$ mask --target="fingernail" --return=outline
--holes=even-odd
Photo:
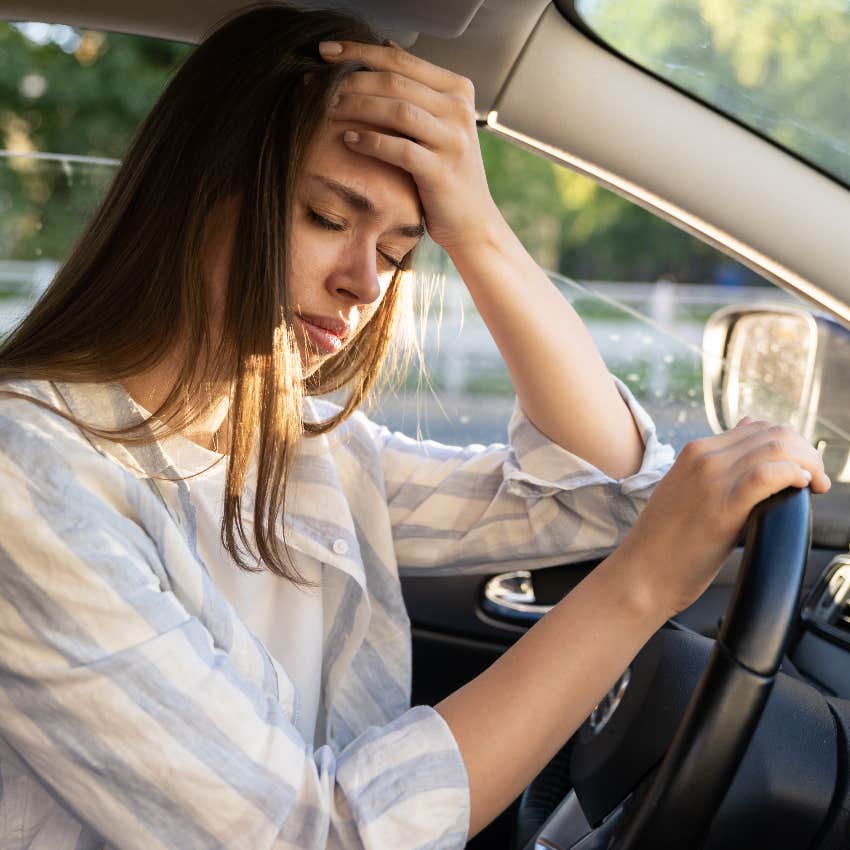
[[[332,108],[338,106],[338,105],[340,101],[340,96],[339,94],[335,94],[332,98],[330,102],[330,105]]]
[[[809,470],[805,469],[801,469],[804,476],[808,481],[812,481],[812,474]]]
[[[355,144],[359,141],[360,137],[359,133],[355,131],[346,131],[343,136],[345,143]]]
[[[336,56],[343,52],[343,46],[338,42],[319,42],[319,53],[325,56]]]
[[[388,38],[386,38],[383,42],[384,47],[385,46],[396,47],[400,46],[397,43],[392,40]]]

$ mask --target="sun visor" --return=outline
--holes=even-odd
[[[411,45],[420,32],[442,38],[456,38],[463,33],[485,0],[430,0],[414,3],[397,0],[334,0],[334,8],[351,11],[366,19],[377,29],[402,44]],[[327,0],[299,0],[298,6],[327,8]]]
[[[197,42],[219,19],[245,5],[237,0],[214,0],[176,4],[171,0],[147,0],[142,11],[134,12],[132,7],[109,0],[0,0],[0,15],[7,20],[27,20],[62,23],[107,30],[136,33]],[[322,0],[297,0],[296,4],[308,8],[335,8],[353,12],[370,23],[382,36],[391,38],[403,46],[410,47],[421,33],[441,38],[455,38],[465,31],[484,0],[428,0],[424,3],[405,0]]]

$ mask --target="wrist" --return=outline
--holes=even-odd
[[[666,602],[664,593],[652,580],[653,570],[648,555],[633,550],[627,540],[596,568],[606,586],[606,592],[613,597],[626,615],[637,623],[648,628],[653,632],[662,626],[674,614]]]
[[[509,243],[510,238],[516,238],[498,208],[493,201],[490,209],[474,216],[474,224],[442,241],[442,247],[457,266],[469,257],[493,250],[502,251]]]

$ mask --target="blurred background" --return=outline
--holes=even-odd
[[[679,448],[689,439],[709,432],[702,400],[701,336],[706,319],[718,308],[732,303],[762,301],[785,302],[791,298],[736,262],[586,178],[482,131],[481,144],[492,194],[522,241],[585,320],[612,372],[622,378],[655,417],[661,436]],[[134,132],[191,46],[184,44],[34,22],[0,23],[0,335],[7,333],[49,283],[108,185]],[[505,367],[448,258],[431,243],[420,253],[419,273],[441,283],[422,337],[427,375],[412,370],[396,389],[375,397],[369,409],[373,417],[405,431],[445,442],[503,442],[514,398]],[[690,73],[704,85],[712,78],[721,96],[735,80],[738,88],[762,86],[771,51],[765,48],[761,67],[722,32],[723,18],[699,13],[688,19],[675,3],[645,0],[642,5],[655,7],[655,19],[646,21],[655,56],[664,57],[664,67],[683,68],[680,44],[686,26],[694,43],[711,43],[712,75]],[[618,25],[617,3],[587,2],[583,11],[635,49],[647,50],[646,38]],[[517,295],[522,298],[522,281],[517,281]]]

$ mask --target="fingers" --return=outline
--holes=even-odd
[[[421,145],[409,139],[373,131],[362,131],[346,131],[343,135],[344,142],[353,150],[376,158],[418,175],[426,176],[434,171],[436,164],[434,154]]]
[[[725,468],[746,462],[751,463],[791,460],[812,474],[811,488],[814,493],[825,493],[831,488],[831,482],[824,470],[822,458],[815,448],[801,435],[792,429],[766,421],[743,417],[735,427],[721,434],[696,440],[689,446],[692,452],[717,457],[718,465]]]
[[[734,429],[719,435],[692,441],[679,454],[690,473],[717,480],[728,479],[736,498],[753,498],[750,508],[760,500],[788,486],[810,486],[814,493],[824,493],[830,489],[831,483],[824,470],[821,456],[800,434],[790,429],[759,420],[742,420]]]
[[[403,70],[399,70],[398,47],[343,43],[341,57],[347,57],[349,53],[382,58],[384,62],[395,66],[395,70],[377,70],[351,73],[343,80],[332,104],[331,117],[337,120],[347,120],[374,125],[411,138],[431,148],[462,149],[475,129],[474,99],[461,93],[464,88],[462,78],[401,51]],[[451,82],[447,90],[438,88],[447,81]]]
[[[788,487],[797,487],[801,488],[809,486],[811,474],[793,461],[775,461],[766,463],[761,463],[751,468],[737,480],[730,494],[730,500],[738,509],[747,511],[766,498]]]
[[[340,92],[332,103],[330,117],[335,120],[349,120],[384,128],[413,139],[429,147],[436,147],[445,140],[446,128],[430,113],[409,101],[370,95]]]
[[[439,115],[444,111],[447,101],[447,96],[417,81],[396,72],[388,71],[358,71],[347,75],[342,82],[339,90],[341,94],[359,94],[407,101],[434,115]]]
[[[450,93],[472,98],[473,92],[472,84],[469,80],[445,69],[427,62],[414,56],[396,45],[374,45],[345,41],[343,42],[321,42],[319,46],[320,54],[325,61],[353,60],[362,62],[373,71],[387,71],[394,72],[414,80],[440,92]]]
[[[824,470],[822,458],[815,448],[798,433],[790,429],[773,425],[769,425],[744,436],[734,447],[736,462],[748,468],[763,463],[791,461],[809,472],[812,478],[811,483],[813,492],[826,492],[832,485]]]
[[[690,442],[686,447],[689,451],[708,454],[727,451],[755,434],[759,433],[772,425],[771,423],[759,420],[753,420],[745,418],[738,423],[735,427],[719,434],[696,439]]]

